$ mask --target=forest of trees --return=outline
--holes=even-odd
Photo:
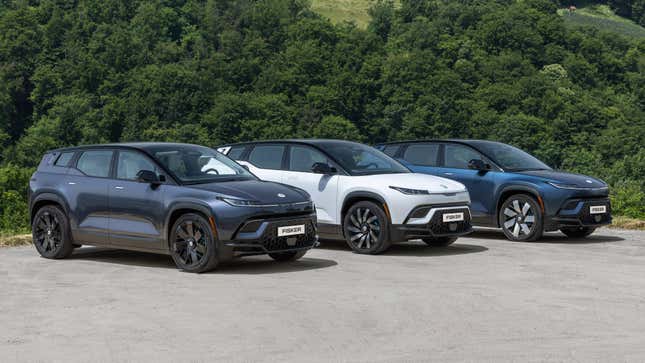
[[[135,140],[188,142],[214,146],[226,142],[283,137],[334,137],[374,143],[388,140],[453,137],[500,140],[527,150],[554,167],[594,175],[610,182],[615,213],[645,219],[645,40],[629,39],[591,29],[566,29],[556,11],[563,4],[554,0],[403,0],[396,6],[391,0],[376,1],[370,10],[372,21],[365,30],[348,23],[335,25],[309,10],[306,0],[15,0],[0,0],[0,230],[8,233],[27,229],[27,182],[44,151],[61,146]]]

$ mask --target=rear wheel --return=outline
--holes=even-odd
[[[584,238],[590,235],[594,232],[596,228],[590,227],[576,227],[574,228],[562,228],[561,231],[563,233],[569,237],[574,238]]]
[[[365,201],[361,201],[351,206],[345,216],[343,225],[344,235],[348,244],[354,252],[364,254],[378,254],[383,252],[389,248],[391,243],[388,236],[389,222],[385,213],[381,207],[373,202]]]
[[[302,250],[298,251],[283,252],[277,253],[269,253],[269,256],[275,260],[280,262],[284,262],[295,261],[303,257],[307,252],[307,250]]]
[[[509,197],[502,205],[499,212],[499,221],[505,235],[509,240],[516,241],[534,241],[540,238],[543,232],[543,220],[541,211],[537,202],[532,196],[524,194],[517,194]]]
[[[170,242],[170,249],[171,255],[177,266],[179,268],[187,272],[200,273],[209,271],[215,268],[218,263],[215,240],[208,221],[200,215],[189,213],[181,216],[174,224],[171,231]]]
[[[422,239],[427,245],[435,247],[443,247],[448,246],[455,242],[457,239],[457,237],[427,237],[429,238],[424,238]]]
[[[72,254],[74,247],[72,243],[68,219],[64,212],[59,207],[52,205],[47,205],[38,210],[33,220],[32,229],[32,236],[34,245],[41,256],[46,258],[55,259],[66,258]]]

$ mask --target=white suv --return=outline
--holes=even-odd
[[[261,179],[296,186],[308,192],[316,205],[319,238],[344,239],[355,252],[373,254],[383,252],[394,242],[420,238],[430,246],[446,246],[455,241],[457,237],[471,232],[470,197],[464,185],[456,181],[434,176],[413,173],[394,159],[367,145],[347,141],[314,139],[310,140],[286,140],[253,142],[222,146],[217,149],[244,166]]]

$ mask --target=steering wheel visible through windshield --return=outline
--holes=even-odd
[[[184,184],[194,184],[236,180],[255,179],[255,176],[234,161],[213,149],[195,145],[169,144],[147,148],[147,151],[151,153],[155,159],[174,175],[178,179]]]
[[[332,142],[322,145],[330,156],[336,160],[346,171],[353,175],[368,175],[398,173],[409,173],[410,171],[398,162],[380,151],[368,146],[356,143],[342,142]]]

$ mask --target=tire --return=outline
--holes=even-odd
[[[500,225],[506,237],[512,241],[534,241],[540,238],[543,232],[543,216],[539,205],[534,197],[526,194],[515,194],[505,200],[500,209],[498,217]]]
[[[369,201],[362,201],[356,203],[349,208],[344,218],[343,225],[343,230],[346,241],[355,253],[366,254],[378,254],[387,250],[391,244],[388,233],[389,231],[389,221],[383,209],[378,205]]]
[[[198,214],[190,213],[181,215],[173,225],[171,230],[169,244],[170,253],[177,267],[185,272],[200,273],[211,271],[217,266],[218,262],[217,245],[209,223],[204,217]]]
[[[298,260],[304,256],[307,252],[307,250],[302,250],[298,251],[285,252],[277,253],[269,253],[269,256],[273,259],[279,262],[289,262]]]
[[[41,256],[50,259],[60,259],[68,257],[72,254],[74,247],[72,242],[68,219],[65,213],[58,207],[54,205],[45,205],[37,211],[33,219],[32,228],[32,237],[34,245]]]
[[[450,245],[455,242],[458,238],[456,237],[431,237],[427,238],[423,238],[422,240],[428,245],[434,247],[445,247]]]
[[[595,230],[597,228],[591,227],[576,227],[572,228],[562,228],[561,231],[563,233],[567,236],[571,238],[583,238],[587,237],[592,234]]]

